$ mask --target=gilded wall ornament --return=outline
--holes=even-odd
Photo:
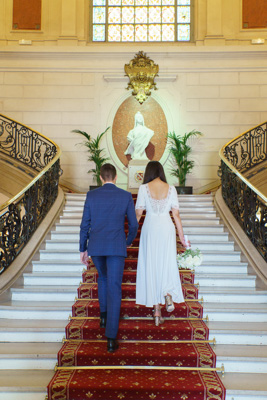
[[[136,98],[141,105],[151,93],[150,90],[154,88],[156,91],[156,84],[154,81],[155,76],[158,76],[159,66],[155,64],[153,60],[149,59],[143,51],[138,52],[135,57],[135,58],[131,60],[129,64],[126,64],[124,68],[126,74],[130,80],[127,89],[133,89],[132,93]]]

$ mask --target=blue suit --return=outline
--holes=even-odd
[[[101,314],[107,312],[106,336],[109,338],[116,338],[119,322],[121,299],[121,285],[125,258],[127,255],[127,245],[131,244],[137,234],[138,224],[135,213],[134,205],[132,197],[130,193],[118,188],[113,183],[106,183],[100,188],[94,190],[87,193],[80,230],[80,252],[88,251],[98,271],[98,294]],[[125,216],[127,216],[129,229],[127,239],[124,231]]]

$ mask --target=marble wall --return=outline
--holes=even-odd
[[[27,125],[49,137],[61,146],[63,154],[61,160],[64,173],[60,181],[76,190],[86,191],[93,178],[86,173],[93,166],[88,163],[85,148],[81,145],[82,137],[71,131],[75,129],[84,130],[94,136],[111,127],[102,143],[107,155],[118,168],[120,187],[127,187],[127,168],[123,158],[133,111],[123,117],[127,122],[124,130],[114,132],[117,112],[121,110],[122,105],[132,101],[131,93],[126,90],[128,81],[123,68],[142,49],[159,67],[159,75],[156,79],[158,90],[152,92],[152,98],[164,114],[166,121],[157,123],[158,127],[153,127],[155,108],[148,117],[148,127],[157,131],[151,151],[159,157],[165,166],[170,183],[177,183],[169,174],[170,160],[164,144],[166,129],[180,134],[195,129],[203,132],[204,136],[192,142],[193,156],[195,167],[186,184],[193,185],[196,190],[215,181],[220,160],[218,153],[221,147],[235,136],[267,120],[267,45],[252,45],[252,39],[262,38],[267,40],[267,29],[242,29],[242,0],[194,0],[194,42],[186,44],[135,43],[99,44],[89,42],[89,6],[87,0],[48,0],[42,3],[42,26],[40,32],[12,30],[12,0],[1,0],[0,5],[0,112]],[[116,134],[121,139],[114,145]],[[30,45],[19,45],[26,42]]]
[[[129,78],[124,76],[124,64],[129,62],[140,49],[144,50],[159,66],[159,75],[156,79],[158,90],[153,92],[152,97],[161,107],[167,120],[168,130],[181,134],[196,129],[204,133],[204,137],[192,142],[193,154],[196,166],[187,183],[193,185],[195,190],[216,180],[219,161],[218,153],[221,147],[232,138],[267,119],[267,59],[264,47],[202,47],[196,48],[165,46],[163,52],[158,46],[136,45],[123,51],[114,45],[89,47],[76,49],[59,47],[46,49],[33,47],[26,49],[7,47],[0,50],[0,112],[33,128],[54,140],[62,149],[62,165],[64,172],[61,181],[75,189],[85,191],[92,180],[87,171],[93,166],[88,164],[85,148],[81,145],[82,138],[71,130],[76,129],[84,130],[94,136],[113,124],[116,113],[125,100],[132,96],[126,89]],[[127,169],[119,160],[113,144],[112,128],[101,142],[106,149],[106,153],[118,167],[120,187],[126,187],[127,179]],[[169,168],[168,150],[161,158],[168,172]],[[176,183],[174,179],[168,174],[171,183]],[[125,138],[128,132],[128,127],[125,132]]]

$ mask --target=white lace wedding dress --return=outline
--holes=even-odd
[[[165,300],[164,296],[168,293],[171,295],[174,302],[180,303],[184,301],[176,258],[177,254],[176,239],[176,232],[174,224],[170,216],[171,209],[179,209],[179,205],[176,190],[173,186],[169,186],[168,194],[166,198],[161,200],[157,200],[152,197],[149,190],[148,184],[140,185],[136,205],[136,209],[141,209],[146,210],[146,217],[142,228],[140,240],[137,271],[136,292],[136,303],[150,307],[157,304],[164,304]]]

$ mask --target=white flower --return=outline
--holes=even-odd
[[[200,266],[202,262],[203,257],[202,256],[199,249],[193,250],[191,248],[189,249],[185,249],[187,250],[183,253],[177,255],[177,262],[180,269],[191,269],[191,268]]]

